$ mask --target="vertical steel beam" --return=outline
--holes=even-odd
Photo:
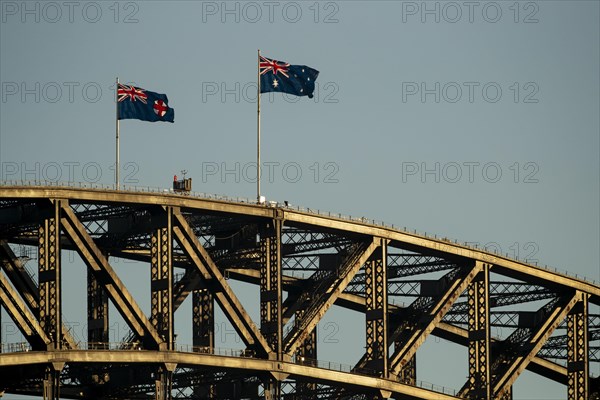
[[[214,299],[212,294],[208,288],[201,288],[192,291],[192,341],[194,351],[201,352],[211,352],[214,347]],[[202,398],[213,399],[216,395],[216,389],[215,385],[197,385],[193,387],[194,394],[194,398]]]
[[[282,360],[283,355],[282,350],[282,301],[281,268],[281,242],[282,220],[275,217],[272,221],[272,227],[265,232],[261,233],[260,248],[260,304],[261,332],[269,345],[273,351],[269,354],[269,358],[278,360]],[[272,376],[265,383],[265,400],[270,398],[275,399],[280,399],[280,382]]]
[[[172,400],[173,373],[173,369],[162,366],[158,368],[155,383],[155,400]]]
[[[588,329],[588,295],[582,293],[580,299],[567,316],[567,350],[568,400],[587,400],[589,389],[589,352]]]
[[[151,322],[167,345],[168,350],[174,350],[174,329],[173,306],[173,296],[172,292],[173,284],[172,247],[171,209],[167,207],[167,227],[158,229],[153,232],[151,240]]]
[[[387,270],[387,245],[385,241],[382,241],[379,248],[374,252],[370,260],[365,263],[365,290],[366,310],[365,314],[366,324],[366,361],[365,368],[374,369],[384,378],[388,378],[388,348],[387,335],[388,331]]]
[[[489,303],[489,271],[490,265],[483,263],[481,270],[469,285],[467,290],[468,296],[468,329],[469,333],[468,340],[468,360],[469,376],[467,397],[471,399],[480,399],[491,400],[492,394],[490,376],[490,362],[491,358],[490,345],[490,326]]]
[[[38,234],[39,299],[39,320],[41,328],[51,340],[50,346],[56,349],[62,348],[62,335],[61,298],[61,273],[60,269],[61,263],[60,257],[61,253],[60,246],[60,221],[61,201],[53,201],[53,215],[45,219],[39,229]]]
[[[88,343],[95,348],[103,348],[109,341],[108,295],[93,273],[93,271],[88,266],[87,271],[87,311],[88,333]]]
[[[279,400],[282,398],[281,387],[280,381],[272,377],[270,377],[263,380],[264,392],[264,400]]]
[[[263,396],[264,400],[273,400],[272,389],[271,382],[270,380],[266,380],[263,382],[264,392]]]
[[[315,327],[311,333],[296,350],[296,363],[312,365],[311,362],[318,359],[317,354],[317,330]],[[296,381],[296,398],[312,400],[317,398],[316,392],[317,388],[317,383],[299,378]],[[295,318],[301,318],[305,310],[300,310],[295,313]]]
[[[282,360],[282,311],[281,258],[281,239],[282,221],[274,218],[272,230],[265,233],[260,242],[260,303],[261,331],[274,353],[270,357],[278,360]]]
[[[43,384],[43,400],[60,400],[60,371],[55,369],[51,366],[47,366],[44,373]]]
[[[212,294],[208,289],[204,288],[200,289],[194,290],[192,294],[192,342],[194,347],[214,349],[214,300]]]
[[[314,328],[311,333],[303,342],[301,346],[299,346],[296,352],[296,359],[303,360],[317,360],[317,330],[318,329]],[[304,310],[298,310],[295,314],[295,318],[301,318],[304,313]]]

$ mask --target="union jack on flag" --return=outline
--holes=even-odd
[[[147,105],[147,96],[142,88],[140,89],[133,86],[129,86],[120,84],[118,86],[118,101],[120,102],[128,98],[132,101],[138,100]]]
[[[277,61],[278,60],[271,60],[264,57],[260,56],[260,74],[263,75],[268,72],[272,72],[275,76],[279,72],[287,78],[289,78],[288,71],[290,64]]]
[[[273,92],[283,92],[298,96],[307,96],[312,99],[315,86],[315,81],[318,77],[319,71],[303,65],[294,65],[260,56],[259,60],[260,82],[260,93]]]
[[[174,122],[174,109],[169,107],[168,103],[168,99],[166,95],[149,91],[133,86],[124,85],[119,83],[117,91],[118,111],[118,119],[136,119],[153,122],[161,121],[170,122]]]

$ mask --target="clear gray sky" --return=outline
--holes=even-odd
[[[174,175],[186,168],[196,191],[254,198],[256,149],[256,52],[259,47],[264,56],[319,69],[315,99],[263,95],[262,126],[263,193],[267,198],[321,210],[372,218],[423,232],[479,244],[600,281],[599,140],[600,5],[598,1],[397,2],[389,1],[277,1],[273,2],[115,1],[54,2],[1,0],[0,33],[0,180],[54,180],[112,184],[115,155],[114,78],[168,95],[175,112],[175,124],[126,120],[121,123],[122,178],[125,184],[168,188]],[[438,343],[429,341],[419,364],[419,378],[459,389],[464,379],[464,371],[447,374],[438,364],[451,363],[452,355],[439,360]],[[360,356],[347,352],[343,339],[360,343],[349,320],[354,314],[339,311],[328,318],[336,324],[340,343],[322,347],[326,358],[351,364]],[[515,386],[515,399],[563,399],[562,387],[529,376]],[[457,348],[458,364],[466,364],[466,351]]]

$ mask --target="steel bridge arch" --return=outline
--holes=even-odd
[[[525,368],[562,384],[568,399],[598,398],[599,381],[590,376],[590,363],[600,361],[600,317],[589,312],[590,306],[600,306],[600,288],[597,284],[441,238],[433,238],[369,222],[276,205],[259,205],[244,201],[132,190],[116,191],[107,188],[7,185],[0,188],[0,303],[27,339],[25,351],[4,343],[0,363],[0,391],[35,393],[54,399],[61,395],[79,399],[95,390],[97,398],[110,398],[111,380],[90,379],[111,366],[140,365],[157,371],[149,378],[131,380],[131,393],[120,387],[120,398],[239,398],[241,393],[230,393],[223,386],[258,382],[257,398],[431,398],[511,399],[512,385]],[[333,304],[364,313],[365,355],[345,372],[325,367],[318,359],[315,327]],[[451,394],[419,387],[416,373],[415,354],[430,334],[467,347],[469,377],[462,387]],[[61,249],[77,250],[88,269],[88,343],[77,343],[64,328],[61,312]],[[109,263],[107,255],[147,262],[151,265],[152,315],[145,315]],[[214,354],[214,305],[218,303],[247,347],[237,358]],[[193,346],[186,352],[178,351],[174,338],[174,312],[190,294],[194,299]],[[133,334],[124,343],[138,343],[142,351],[125,347],[97,350],[97,345],[109,346],[107,336],[109,298],[129,324]],[[237,279],[260,286],[260,322],[251,319],[225,278]],[[14,245],[36,246],[38,254],[37,284],[13,252]],[[508,326],[514,331],[506,337],[493,337],[491,326]],[[387,300],[394,295],[415,298],[409,305],[398,306]],[[34,365],[33,374],[16,380],[13,372]],[[537,311],[525,311],[519,306],[544,303]],[[176,268],[185,272],[178,276],[173,273]],[[301,270],[306,279],[293,274]],[[508,304],[510,311],[497,309]],[[491,276],[504,279],[493,283]]]

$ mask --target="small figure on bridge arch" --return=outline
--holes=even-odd
[[[183,179],[179,181],[177,175],[174,175],[173,180],[173,191],[179,193],[183,193],[185,194],[191,192],[192,180],[191,178],[186,178],[184,174],[188,171],[183,171]]]

